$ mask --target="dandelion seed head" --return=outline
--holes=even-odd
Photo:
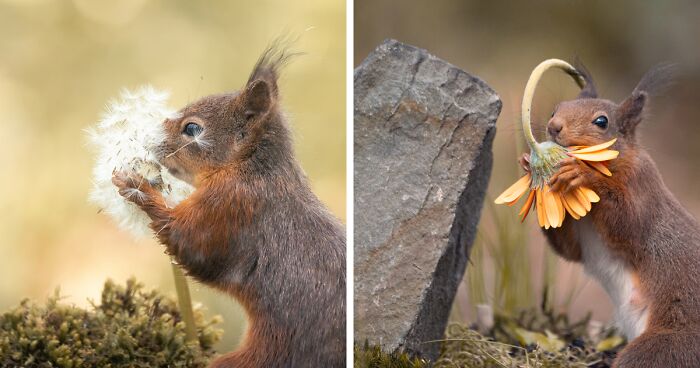
[[[119,226],[137,237],[143,237],[153,233],[149,227],[150,219],[139,207],[123,198],[111,181],[114,171],[135,172],[162,190],[167,205],[174,207],[194,190],[192,186],[172,176],[167,169],[158,163],[157,156],[160,145],[167,138],[163,125],[164,120],[178,118],[178,112],[167,105],[169,94],[164,91],[157,90],[151,86],[144,86],[135,90],[122,90],[118,99],[109,102],[99,122],[87,130],[88,137],[96,152],[96,159],[93,171],[93,186],[89,199],[99,206],[116,221]],[[142,191],[134,190],[127,195],[143,195]]]

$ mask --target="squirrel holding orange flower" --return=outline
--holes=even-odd
[[[329,212],[312,192],[305,176],[294,157],[289,129],[280,107],[277,82],[279,70],[293,55],[272,45],[260,58],[244,88],[237,92],[208,96],[186,106],[179,112],[181,117],[164,121],[166,136],[157,158],[173,175],[193,185],[196,191],[174,208],[168,208],[161,194],[148,182],[132,173],[116,172],[112,180],[123,196],[137,205],[150,216],[152,229],[174,259],[195,279],[231,295],[243,305],[249,317],[247,336],[239,349],[216,359],[210,366],[243,368],[264,367],[345,367],[345,286],[345,255],[346,243],[344,227]]]
[[[643,367],[700,367],[700,225],[667,189],[651,157],[638,143],[636,131],[643,118],[651,94],[665,87],[671,80],[674,66],[660,65],[647,72],[629,97],[619,104],[599,98],[591,76],[581,64],[576,69],[587,82],[577,99],[559,103],[547,124],[548,138],[563,146],[582,146],[595,145],[617,138],[614,148],[620,152],[619,157],[607,164],[613,176],[607,176],[586,163],[572,157],[563,161],[549,182],[552,191],[564,193],[578,187],[588,187],[600,196],[600,200],[586,217],[576,220],[567,216],[561,227],[543,230],[553,249],[566,260],[583,263],[585,270],[602,284],[615,306],[615,321],[630,342],[619,354],[613,366],[620,368]],[[529,157],[526,153],[519,159],[523,169],[529,170]]]

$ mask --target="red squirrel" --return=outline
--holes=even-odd
[[[700,367],[700,225],[668,190],[651,158],[638,142],[636,130],[643,117],[650,95],[666,85],[672,77],[673,65],[660,65],[647,72],[629,97],[619,104],[598,97],[592,77],[581,64],[577,67],[587,83],[577,99],[559,103],[547,124],[548,138],[563,146],[594,145],[618,138],[613,148],[620,152],[619,157],[608,164],[612,177],[606,176],[584,163],[573,158],[564,160],[549,182],[553,191],[567,191],[580,185],[593,189],[601,198],[588,215],[579,220],[567,217],[561,228],[543,230],[554,251],[567,260],[582,263],[586,272],[598,280],[609,295],[615,307],[615,318],[617,325],[630,342],[619,354],[613,366],[619,368],[642,367]],[[528,171],[528,155],[522,155],[519,163]]]
[[[208,96],[186,106],[180,112],[181,117],[164,121],[167,137],[158,154],[160,162],[175,176],[193,185],[196,191],[174,208],[167,207],[161,194],[151,184],[132,173],[116,172],[112,180],[124,197],[138,205],[152,220],[151,227],[170,255],[196,280],[229,294],[242,304],[249,318],[249,327],[244,341],[239,349],[215,359],[210,367],[345,367],[346,316],[345,227],[331,214],[311,191],[307,180],[294,155],[289,129],[281,108],[277,81],[280,69],[293,55],[274,44],[261,55],[244,88],[236,92]],[[136,188],[139,195],[130,195]]]

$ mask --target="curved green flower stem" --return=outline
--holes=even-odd
[[[175,287],[178,300],[178,303],[182,318],[185,323],[185,327],[186,337],[188,341],[197,341],[197,335],[191,299],[186,278],[184,274],[177,264],[171,262],[174,278]]]
[[[551,68],[557,68],[561,69],[572,77],[581,89],[585,86],[585,81],[581,75],[577,72],[575,68],[565,61],[558,59],[549,59],[540,63],[532,72],[527,82],[524,93],[521,107],[522,123],[525,138],[532,151],[539,151],[538,143],[533,135],[531,127],[531,111],[534,94],[536,87],[544,72]]]
[[[548,141],[541,143],[537,142],[532,132],[531,123],[531,114],[532,102],[535,90],[538,83],[545,71],[552,68],[558,68],[570,75],[582,89],[585,85],[585,79],[568,63],[559,59],[548,59],[539,64],[532,72],[527,82],[524,93],[521,108],[523,132],[527,143],[531,150],[530,159],[530,165],[532,176],[531,188],[542,188],[555,171],[560,161],[565,158],[567,149],[553,142]]]

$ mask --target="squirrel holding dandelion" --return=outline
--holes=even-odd
[[[238,350],[220,357],[212,363],[211,367],[345,367],[345,256],[346,242],[344,228],[311,191],[307,180],[294,156],[290,132],[281,108],[277,81],[280,69],[294,55],[274,44],[262,54],[244,88],[237,92],[208,96],[182,108],[177,116],[163,121],[166,136],[158,151],[158,160],[171,174],[193,186],[194,192],[173,208],[169,207],[153,184],[134,173],[116,171],[112,180],[121,195],[141,208],[151,218],[150,226],[169,254],[196,280],[231,295],[241,303],[249,316],[249,327],[246,338]]]
[[[583,66],[564,70],[586,82],[577,99],[559,103],[547,124],[547,133],[550,140],[563,147],[599,145],[604,142],[615,142],[612,146],[620,154],[599,169],[574,156],[563,159],[546,184],[551,192],[561,196],[581,188],[587,188],[599,196],[587,216],[579,218],[567,217],[559,224],[543,230],[551,246],[562,257],[570,261],[582,263],[586,272],[598,279],[609,295],[615,307],[615,321],[630,342],[619,354],[614,364],[618,368],[643,367],[700,367],[700,232],[700,225],[666,187],[653,161],[637,140],[637,127],[642,122],[651,95],[664,88],[672,78],[673,65],[660,65],[647,72],[629,97],[618,104],[609,100],[599,98],[592,77]],[[528,174],[531,169],[531,156],[525,153],[519,161]]]

